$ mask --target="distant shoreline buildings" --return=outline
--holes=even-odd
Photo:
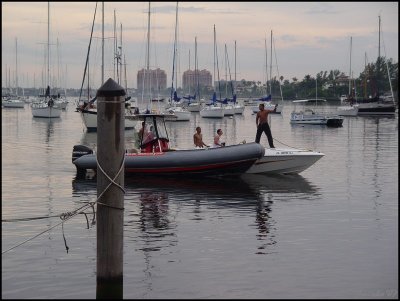
[[[137,91],[141,91],[144,89],[145,92],[149,91],[152,93],[156,93],[164,90],[168,87],[167,84],[167,76],[165,71],[159,68],[155,69],[150,69],[148,70],[142,69],[137,72]],[[203,69],[204,70],[187,70],[183,73],[182,78],[182,84],[180,88],[186,91],[192,90],[193,92],[196,87],[197,83],[197,77],[200,86],[210,88],[212,87],[212,77],[211,73],[207,70]]]

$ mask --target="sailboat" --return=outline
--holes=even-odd
[[[388,101],[380,95],[379,86],[379,82],[377,79],[376,84],[377,88],[374,97],[369,98],[365,97],[361,100],[357,100],[358,106],[358,115],[362,116],[363,115],[394,115],[396,108],[393,98]],[[378,54],[376,75],[376,79],[380,78],[379,68],[379,64],[378,64],[381,59],[380,52],[380,44],[381,24],[381,20],[379,15],[379,35]],[[390,82],[390,75],[389,80]]]
[[[50,1],[48,4],[48,23],[47,46],[47,82],[48,84],[44,94],[38,96],[38,102],[31,103],[31,109],[33,117],[46,118],[60,118],[62,109],[55,104],[55,96],[51,95],[50,82]]]
[[[85,81],[86,76],[89,77],[89,73],[88,69],[89,65],[89,57],[92,38],[97,8],[97,2],[96,4],[89,43],[86,61],[81,88],[80,90],[79,103],[76,108],[76,112],[80,113],[83,122],[88,132],[93,132],[97,131],[97,112],[96,103],[97,97],[91,98],[90,95],[90,89],[88,85],[87,100],[82,100],[81,98],[83,90],[83,86]],[[126,105],[125,116],[125,130],[135,129],[136,122],[128,118],[132,114],[129,108],[128,109]],[[102,76],[101,81],[104,82],[104,25],[102,28]],[[104,17],[104,1],[102,7],[102,13]],[[89,86],[89,78],[87,82]],[[127,97],[125,100],[128,101]]]
[[[17,57],[18,59],[17,52],[17,38],[15,42],[16,44],[16,88],[15,95],[10,94],[4,97],[2,97],[2,106],[6,108],[24,108],[24,106],[25,102],[21,100],[19,96],[18,95],[18,65],[17,61],[18,63]]]
[[[229,99],[228,96],[228,78],[227,80],[228,72],[228,63],[229,65],[228,57],[227,48],[225,43],[225,98],[223,101],[219,101],[221,102],[224,109],[224,116],[231,116],[235,115],[235,109],[233,105],[233,104],[230,103],[230,101],[236,101],[236,97],[237,96],[233,95],[233,88],[231,89],[232,95],[232,99]]]
[[[245,107],[244,105],[239,103],[236,98],[236,93],[234,93],[234,96],[232,100],[235,112],[235,114],[243,114]],[[236,40],[235,42],[235,86],[236,84]],[[233,87],[232,85],[232,90],[235,91],[234,85]],[[231,82],[232,84],[232,81]]]
[[[200,111],[200,115],[201,117],[210,118],[223,118],[224,116],[224,109],[221,105],[217,105],[217,101],[215,83],[214,85],[214,90],[212,98],[210,103],[206,104]],[[215,23],[214,26],[214,80],[215,78],[215,70],[216,50],[216,38]]]
[[[258,102],[256,106],[252,106],[251,108],[253,112],[253,113],[257,113],[259,110],[259,106],[260,102],[264,103],[264,108],[267,110],[273,110],[275,111],[270,113],[280,114],[282,113],[283,105],[283,100],[281,86],[280,81],[279,83],[281,98],[281,102],[276,109],[277,110],[274,110],[276,106],[272,101],[272,54],[273,38],[272,29],[271,32],[271,37],[270,64],[270,82],[269,89],[270,87],[269,95],[266,95],[256,100],[258,101]],[[267,51],[266,38],[265,41],[265,51],[266,57],[265,55],[266,67],[266,75],[269,75],[268,74],[268,68]],[[268,76],[267,76],[266,87],[266,91],[268,94],[268,84],[267,86],[268,80]],[[276,52],[275,50],[275,54],[276,66],[277,66]],[[278,78],[279,76],[279,71],[278,73]]]
[[[350,62],[349,83],[349,90],[348,97],[342,102],[347,105],[338,106],[337,110],[337,114],[341,116],[357,116],[358,114],[358,107],[359,106],[354,103],[355,99],[355,96],[352,89],[352,79],[351,64],[352,44],[352,36],[350,39]]]
[[[172,81],[171,93],[170,104],[171,106],[167,109],[166,113],[170,113],[171,114],[176,115],[177,118],[171,120],[180,121],[190,121],[191,114],[192,113],[185,108],[186,107],[178,106],[177,107],[176,102],[179,102],[181,98],[178,98],[176,88],[177,90],[177,68],[175,68],[176,57],[177,53],[177,39],[178,17],[178,3],[177,1],[176,8],[176,17],[175,32],[175,36],[173,56],[173,60]],[[176,87],[174,90],[174,75],[175,77],[175,81]]]
[[[196,100],[197,97],[200,98],[199,76],[198,74],[199,72],[198,68],[197,51],[197,37],[195,37],[195,69],[194,73],[195,76],[196,88],[194,96],[190,96],[190,79],[189,82],[189,94],[187,98],[188,100],[187,106],[187,110],[191,112],[200,112],[202,106],[200,102],[201,101]],[[189,53],[189,72],[190,70],[190,51]]]

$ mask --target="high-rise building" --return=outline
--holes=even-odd
[[[159,91],[165,90],[167,86],[167,76],[165,71],[158,68],[154,70],[150,69],[147,72],[147,69],[142,69],[138,71],[137,76],[137,87],[138,91],[142,91],[144,88],[144,92],[149,91],[149,86],[152,93],[156,93]]]
[[[195,90],[197,84],[196,80],[196,76],[198,76],[199,81],[199,85],[203,87],[212,87],[212,77],[211,73],[207,70],[203,69],[204,70],[188,70],[183,73],[182,80],[182,87],[185,91],[189,91],[189,86],[194,92],[194,88]]]

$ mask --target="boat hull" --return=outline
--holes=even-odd
[[[224,116],[224,110],[222,107],[214,106],[205,106],[207,107],[202,107],[204,108],[200,110],[200,116],[204,118],[223,118]]]
[[[356,105],[352,106],[339,106],[337,109],[337,114],[340,116],[357,116],[358,114],[358,106]]]
[[[25,103],[24,101],[16,100],[12,100],[10,101],[4,101],[2,102],[2,106],[6,108],[24,108]]]
[[[79,114],[80,113],[82,120],[86,127],[88,132],[97,132],[97,111],[93,111],[87,110],[78,109]],[[136,121],[126,118],[128,116],[125,116],[125,130],[135,129]]]
[[[125,175],[165,175],[182,176],[193,175],[210,176],[208,175],[218,176],[232,174],[242,174],[253,165],[256,160],[261,158],[264,154],[265,149],[262,145],[255,143],[248,143],[217,148],[203,149],[177,150],[158,153],[129,153],[125,155]],[[96,154],[88,154],[76,158],[73,162],[79,171],[91,169],[97,170]]]
[[[33,117],[42,118],[60,118],[62,110],[60,107],[55,107],[57,106],[50,107],[43,103],[32,103],[31,105],[31,109]]]
[[[301,113],[291,113],[291,118],[290,123],[293,124],[300,124],[321,125],[325,125],[333,127],[341,127],[343,123],[343,117],[339,116],[334,116],[315,114],[309,114],[303,113],[299,112]]]
[[[323,153],[306,150],[287,148],[288,149],[277,148],[275,149],[265,149],[265,153],[263,157],[257,160],[246,172],[246,174],[297,174],[305,170],[311,166],[324,156]]]
[[[391,115],[395,114],[395,109],[396,109],[394,104],[389,104],[373,102],[369,102],[371,103],[360,103],[356,106],[358,106],[358,115]]]
[[[191,103],[187,106],[187,110],[191,112],[200,112],[200,111],[202,108],[201,104],[196,102],[197,103]]]

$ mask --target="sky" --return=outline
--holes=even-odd
[[[381,55],[398,63],[398,2],[245,2],[179,2],[178,11],[177,49],[176,64],[180,86],[182,73],[189,68],[194,69],[195,53],[195,37],[197,41],[197,60],[199,69],[207,69],[214,75],[214,29],[215,25],[219,75],[220,79],[243,79],[265,82],[266,73],[292,81],[294,76],[300,81],[307,75],[314,77],[320,71],[340,70],[348,76],[351,68],[353,76],[359,76],[366,62],[375,62],[378,55],[378,16],[381,16]],[[47,43],[47,2],[2,2],[2,86],[15,85],[17,69],[19,86],[41,88],[47,70],[45,66]],[[96,2],[50,2],[50,73],[53,79],[52,83],[65,88],[81,88]],[[105,80],[111,77],[115,80],[113,59],[114,15],[115,11],[118,45],[120,41],[122,25],[122,53],[126,67],[127,88],[137,88],[136,79],[138,70],[146,67],[148,12],[148,2],[104,2],[105,53],[104,58]],[[176,14],[176,2],[151,2],[149,67],[164,69],[167,74],[167,85],[171,86]],[[101,87],[101,54],[102,2],[98,2],[97,12],[90,55],[89,73],[91,86]],[[271,30],[273,34],[272,68],[271,63]],[[120,84],[125,87],[125,80]]]

